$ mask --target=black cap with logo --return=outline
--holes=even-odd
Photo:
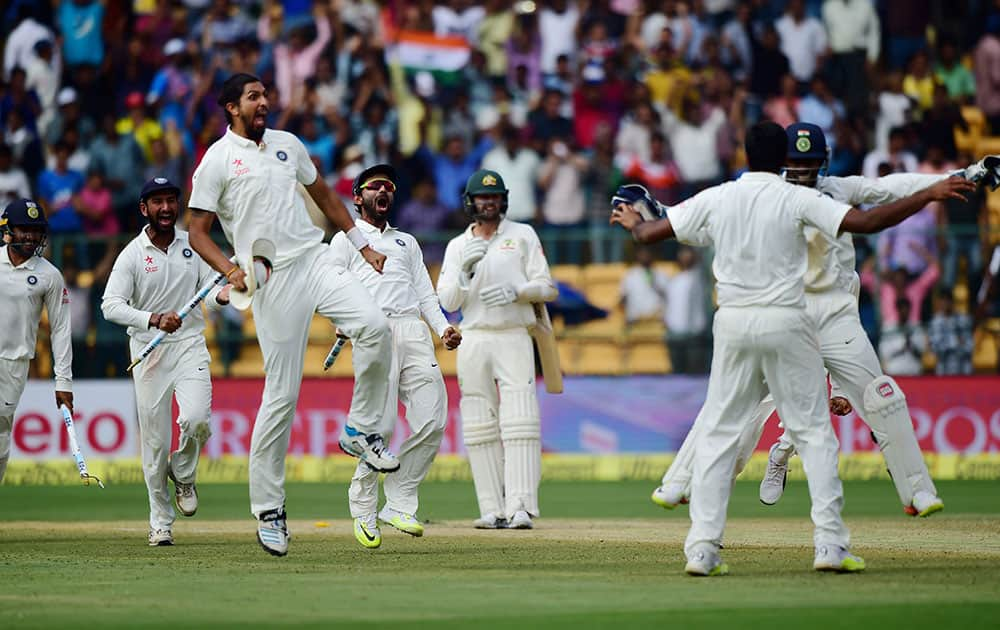
[[[140,201],[144,202],[152,195],[158,192],[169,191],[174,193],[180,197],[180,188],[165,177],[154,177],[146,182],[143,186],[140,196]]]

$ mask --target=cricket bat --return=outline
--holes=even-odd
[[[534,339],[537,346],[543,375],[546,392],[556,394],[563,392],[563,380],[558,349],[551,320],[546,307],[544,303],[533,303],[532,306],[534,310],[536,323],[528,329]]]

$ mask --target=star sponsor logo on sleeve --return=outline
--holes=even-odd
[[[249,172],[250,168],[244,165],[242,159],[237,158],[233,160],[232,164],[234,167],[234,176],[240,176],[245,174]]]
[[[67,288],[63,287],[62,292],[62,304],[66,305],[70,303],[69,293],[68,292]]]

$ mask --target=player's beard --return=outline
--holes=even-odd
[[[26,259],[36,255],[41,256],[47,241],[47,235],[43,234],[39,237],[33,234],[23,234],[19,236],[11,233],[9,238],[8,247],[20,257]]]
[[[266,108],[257,108],[249,116],[245,115],[241,115],[241,121],[243,125],[244,131],[247,137],[257,143],[261,141],[266,129],[266,116],[269,110]],[[264,118],[263,124],[257,125],[255,122],[260,117]]]
[[[371,219],[372,223],[380,225],[386,225],[392,205],[394,195],[386,193],[379,193],[369,199],[363,199],[362,209],[366,217]]]

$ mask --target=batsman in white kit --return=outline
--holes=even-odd
[[[463,196],[464,209],[474,221],[465,232],[448,242],[437,286],[441,305],[448,311],[462,310],[463,341],[457,357],[463,435],[477,496],[481,517],[474,522],[477,528],[492,529],[501,528],[530,529],[539,513],[538,494],[541,472],[541,423],[535,383],[534,352],[529,328],[536,325],[536,304],[544,311],[544,302],[555,300],[557,293],[538,237],[531,226],[506,219],[508,192],[500,175],[493,171],[479,170],[468,179]]]
[[[333,272],[332,252],[322,241],[324,232],[311,222],[303,197],[295,189],[301,183],[325,215],[339,228],[367,263],[380,273],[386,257],[373,249],[338,197],[332,194],[317,172],[302,142],[291,133],[266,128],[268,97],[261,81],[249,74],[235,74],[225,81],[218,101],[230,124],[225,135],[211,145],[194,173],[191,200],[190,239],[193,249],[215,269],[226,274],[233,286],[231,301],[235,307],[251,307],[264,360],[265,388],[252,434],[249,461],[251,511],[258,519],[257,540],[265,551],[279,557],[287,554],[289,537],[285,507],[285,461],[300,388],[310,323],[315,312],[327,318],[352,339],[355,382],[350,411],[340,437],[341,448],[380,471],[389,472],[399,469],[399,461],[386,447],[378,431],[386,399],[391,352],[388,322],[365,288],[350,271]],[[234,265],[211,238],[210,229],[217,215],[238,262]]]
[[[72,378],[72,350],[69,299],[62,276],[58,269],[42,256],[47,240],[48,224],[42,207],[30,199],[18,199],[9,203],[0,215],[0,230],[4,245],[0,250],[0,293],[3,297],[3,332],[0,336],[0,483],[4,477],[11,448],[11,437],[15,411],[27,380],[30,361],[34,358],[43,305],[48,314],[55,380],[55,394],[56,406],[66,405],[72,414],[73,407]]]
[[[832,384],[831,412],[844,415],[855,409],[870,428],[907,515],[927,517],[943,508],[917,442],[903,392],[893,378],[883,374],[877,356],[861,324],[856,303],[860,284],[855,269],[855,251],[850,233],[831,240],[815,229],[807,230],[809,258],[805,281],[807,315],[815,322],[821,353]],[[993,155],[964,169],[946,174],[892,174],[878,179],[824,176],[828,150],[822,129],[811,123],[795,123],[787,128],[788,149],[785,180],[816,189],[838,201],[854,205],[886,203],[911,195],[954,174],[995,187],[999,160]],[[697,419],[651,500],[669,510],[688,499],[693,466],[694,445],[701,430]],[[767,469],[760,488],[760,502],[771,506],[780,499],[785,485],[789,460],[795,451],[790,438],[786,434],[770,449]],[[734,477],[740,473],[750,458],[767,421],[776,408],[769,395],[754,409],[745,410],[754,417],[741,443]]]
[[[814,323],[807,315],[804,279],[807,267],[807,230],[810,226],[835,240],[842,231],[872,233],[896,224],[933,201],[957,197],[975,186],[964,180],[952,177],[905,199],[864,212],[808,188],[787,183],[779,176],[786,159],[787,137],[783,128],[770,121],[753,126],[747,133],[746,148],[750,171],[736,181],[712,187],[670,209],[668,217],[648,222],[628,203],[618,203],[610,221],[625,226],[639,242],[651,242],[676,236],[681,241],[698,243],[707,240],[717,248],[712,268],[717,282],[719,308],[714,321],[714,353],[707,398],[700,417],[701,433],[696,441],[691,496],[691,527],[685,544],[686,572],[697,576],[720,575],[729,571],[719,555],[740,440],[750,422],[745,411],[760,402],[769,386],[785,427],[800,452],[808,481],[814,526],[815,569],[843,572],[863,571],[864,561],[849,552],[849,533],[842,520],[843,490],[838,474],[838,442],[829,419],[822,360]]]
[[[204,337],[204,317],[200,307],[191,310],[182,321],[176,310],[217,274],[192,249],[186,232],[176,227],[179,210],[180,188],[166,178],[158,177],[145,182],[138,207],[149,224],[118,254],[102,299],[102,312],[107,320],[127,327],[131,352],[135,357],[161,330],[169,334],[132,372],[135,387],[144,477],[149,497],[150,513],[149,546],[168,546],[173,544],[172,526],[175,516],[168,488],[168,478],[174,482],[176,508],[185,516],[193,516],[198,508],[196,473],[201,450],[211,433],[210,423],[212,389],[209,369],[210,357]],[[218,309],[229,302],[230,287],[217,285],[207,295],[205,302],[210,309]],[[172,401],[175,396],[179,409],[177,421],[180,430],[177,451],[170,452],[172,433]]]
[[[389,225],[388,218],[393,202],[397,178],[395,169],[389,164],[378,164],[362,171],[354,180],[353,191],[355,205],[362,220],[358,224],[375,250],[387,256],[381,275],[364,261],[343,233],[336,234],[330,242],[335,264],[354,273],[371,293],[388,319],[392,340],[392,361],[389,373],[389,392],[377,431],[388,441],[396,425],[399,401],[406,407],[405,417],[411,433],[402,444],[398,454],[400,470],[384,478],[386,504],[380,512],[377,508],[379,472],[360,461],[350,483],[349,498],[355,537],[366,548],[378,548],[382,541],[379,520],[413,536],[422,536],[425,528],[416,517],[419,504],[417,488],[426,475],[439,448],[447,422],[447,393],[428,327],[433,329],[449,351],[458,348],[462,336],[444,317],[424,262],[421,248],[414,237]]]

